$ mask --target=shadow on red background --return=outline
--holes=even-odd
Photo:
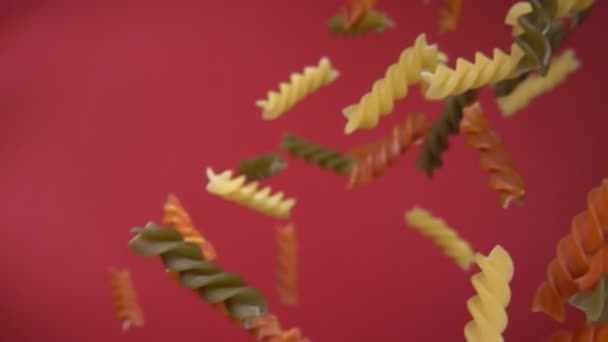
[[[464,324],[469,320],[465,302],[474,292],[468,278],[430,242],[403,224],[403,211],[418,203],[443,217],[484,254],[499,243],[509,250],[516,264],[509,326],[505,334],[506,341],[539,341],[560,327],[544,315],[529,312],[533,291],[542,280],[558,239],[568,231],[571,218],[585,207],[585,194],[608,175],[608,165],[603,154],[606,124],[603,94],[607,53],[602,43],[608,6],[603,0],[566,45],[574,48],[584,67],[567,82],[511,119],[502,119],[488,89],[480,97],[488,117],[506,143],[528,185],[528,203],[502,211],[493,192],[485,187],[487,175],[478,168],[476,156],[456,137],[444,159],[446,167],[430,181],[413,167],[417,152],[409,154],[372,186],[348,192],[343,179],[296,160],[271,183],[299,200],[292,217],[298,226],[301,246],[301,306],[295,309],[280,307],[274,291],[274,231],[277,221],[239,208],[205,193],[204,167],[234,168],[239,158],[275,149],[285,130],[341,150],[381,136],[410,112],[423,111],[436,118],[442,103],[424,101],[416,88],[377,129],[344,136],[341,108],[356,101],[421,31],[451,56],[473,57],[474,51],[510,46],[509,29],[501,23],[511,2],[466,1],[459,31],[439,37],[436,31],[437,4],[423,7],[422,1],[382,1],[379,5],[397,21],[397,29],[359,39],[336,39],[328,35],[325,21],[341,7],[341,1],[267,1],[143,1],[29,2],[29,6],[7,4],[0,25],[0,143],[3,232],[1,319],[5,341],[154,341],[173,340],[246,341],[250,339],[166,277],[158,260],[135,257],[126,247],[130,228],[160,218],[160,209],[168,192],[175,192],[190,211],[196,224],[217,247],[221,263],[267,293],[271,308],[287,326],[297,325],[315,341],[435,341],[462,340]],[[340,79],[274,122],[263,122],[253,102],[301,67],[315,62],[326,54],[341,72]],[[124,334],[113,316],[107,286],[109,265],[131,268],[146,315],[146,328]],[[572,310],[565,328],[584,317]]]

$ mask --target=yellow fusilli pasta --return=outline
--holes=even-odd
[[[444,250],[445,254],[454,260],[463,270],[468,270],[472,264],[474,259],[474,252],[469,243],[460,237],[456,231],[448,226],[445,221],[432,215],[429,211],[416,207],[407,212],[405,216],[405,220],[408,225],[417,230],[423,235],[431,238],[438,246]]]
[[[567,50],[558,57],[553,59],[547,75],[543,77],[539,75],[533,75],[529,77],[517,86],[517,88],[507,96],[499,97],[497,101],[500,108],[504,116],[511,116],[521,109],[525,107],[535,98],[551,90],[565,81],[569,75],[579,69],[580,63],[573,50]]]
[[[407,96],[409,86],[420,82],[421,78],[420,73],[424,71],[433,71],[438,64],[446,61],[446,56],[439,51],[436,44],[428,45],[425,34],[421,34],[417,38],[413,46],[406,48],[400,55],[398,62],[387,68],[384,78],[377,80],[373,85],[371,91],[362,96],[358,104],[350,105],[343,109],[343,114],[348,119],[344,130],[347,135],[361,128],[367,129],[376,127],[380,117],[392,113],[394,102]]]
[[[475,61],[472,63],[464,59],[460,58],[456,61],[456,65],[454,69],[444,65],[439,65],[434,72],[422,71],[421,76],[428,85],[425,95],[428,100],[439,100],[447,97],[461,94],[469,90],[477,88],[517,76],[517,71],[518,63],[525,54],[518,45],[512,44],[510,53],[508,54],[497,48],[493,52],[492,60],[479,51],[475,55]]]
[[[327,57],[322,57],[317,66],[307,66],[302,73],[292,73],[289,82],[282,82],[279,86],[279,91],[268,91],[266,100],[260,100],[256,101],[256,105],[263,109],[262,118],[265,120],[274,120],[293,107],[304,98],[313,92],[324,86],[328,85],[339,77],[339,72],[333,68],[330,61]]]
[[[284,219],[288,218],[291,210],[296,203],[295,198],[284,198],[284,192],[279,192],[272,194],[272,190],[269,186],[259,189],[259,184],[257,181],[246,184],[246,176],[243,175],[233,178],[233,173],[230,169],[217,174],[210,168],[207,168],[206,172],[208,180],[207,191],[213,194],[240,205],[273,217]]]
[[[472,276],[471,281],[477,293],[477,294],[467,301],[467,307],[473,319],[467,323],[464,329],[464,333],[465,337],[468,342],[500,342],[504,341],[502,334],[506,328],[508,323],[508,317],[506,309],[511,299],[510,283],[513,277],[514,271],[513,261],[507,251],[500,246],[496,246],[487,257],[477,253],[475,257],[475,261],[480,268],[480,272]]]

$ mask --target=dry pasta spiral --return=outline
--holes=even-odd
[[[439,13],[439,27],[440,33],[444,33],[447,31],[455,31],[459,21],[461,14],[463,4],[464,0],[444,0]]]
[[[489,175],[488,186],[499,193],[499,200],[503,208],[507,208],[511,202],[522,204],[525,197],[525,185],[522,178],[516,170],[506,151],[497,135],[492,131],[482,112],[481,107],[477,102],[465,109],[460,125],[461,133],[467,136],[467,142],[470,147],[479,151],[481,168],[488,171]]]
[[[366,184],[382,174],[383,174],[385,169],[393,165],[399,157],[408,150],[410,146],[424,137],[429,127],[428,120],[424,114],[418,113],[414,113],[409,115],[405,123],[393,127],[392,134],[370,145],[366,145],[358,148],[352,153],[356,161],[350,174],[350,187],[353,188]]]
[[[384,77],[373,84],[371,91],[362,96],[358,103],[344,108],[343,113],[347,120],[344,132],[350,134],[361,128],[368,129],[376,127],[380,118],[391,113],[395,101],[405,98],[408,93],[408,87],[421,81],[420,72],[426,70],[433,71],[439,63],[445,62],[445,56],[440,52],[435,44],[431,45],[427,43],[425,34],[420,34],[416,40],[413,46],[405,49],[401,54],[398,61],[387,69]]]
[[[296,203],[295,198],[286,198],[283,192],[272,193],[272,189],[269,186],[259,189],[259,183],[255,181],[246,184],[246,176],[241,176],[233,177],[232,171],[227,170],[217,174],[209,167],[206,172],[208,177],[207,191],[224,199],[267,215],[281,219],[288,219],[291,210]]]
[[[298,301],[298,244],[296,236],[295,224],[288,225],[277,230],[277,261],[278,265],[277,276],[277,287],[279,298],[284,305],[296,305]]]
[[[283,135],[281,146],[282,149],[290,153],[292,156],[306,160],[309,163],[313,163],[325,169],[327,169],[339,174],[348,174],[351,170],[353,166],[354,160],[351,156],[345,155],[338,151],[329,149],[323,146],[310,142],[290,133],[288,133]]]
[[[144,323],[144,319],[143,312],[138,303],[137,294],[131,278],[130,272],[126,270],[119,270],[114,268],[110,268],[111,279],[110,280],[110,286],[112,298],[117,319],[123,324],[123,330],[127,330],[132,327],[142,327]]]
[[[378,33],[382,32],[386,29],[395,27],[395,23],[385,13],[377,11],[370,11],[361,21],[350,26],[347,26],[345,17],[342,15],[337,15],[331,18],[330,19],[328,25],[330,30],[333,34],[355,36],[362,35],[373,31]]]
[[[251,180],[257,180],[266,178],[278,174],[288,166],[286,162],[278,153],[266,153],[255,157],[243,159],[239,162],[238,172],[240,175],[244,175]]]
[[[442,166],[441,155],[448,149],[450,136],[459,133],[459,125],[462,118],[464,107],[471,102],[477,97],[477,90],[471,90],[462,94],[448,98],[445,102],[444,108],[440,117],[430,128],[420,150],[420,154],[417,163],[417,168],[425,171],[428,176],[432,177],[434,170]]]
[[[333,68],[330,61],[327,57],[322,57],[317,66],[309,66],[304,69],[302,73],[293,73],[290,78],[289,82],[280,83],[279,87],[279,91],[269,91],[266,100],[258,100],[255,104],[263,110],[262,117],[265,120],[274,120],[290,109],[307,96],[318,89],[331,83],[339,77],[339,72]]]
[[[433,216],[430,212],[419,207],[415,207],[407,212],[405,216],[406,223],[411,227],[417,230],[423,235],[429,237],[443,250],[445,254],[456,262],[462,269],[467,270],[470,268],[474,260],[474,251],[468,242],[460,237],[454,229],[448,226],[444,220]]]
[[[184,241],[180,233],[172,228],[160,227],[151,223],[143,227],[137,227],[132,230],[136,235],[129,243],[129,247],[137,254],[147,257],[160,256],[166,269],[179,275],[180,284],[184,287],[198,292],[201,298],[211,304],[224,304],[230,317],[243,322],[258,317],[268,311],[265,296],[258,290],[248,286],[244,280],[237,274],[224,272],[216,263],[206,260],[200,250],[195,244]]]
[[[590,269],[590,258],[606,244],[605,237],[608,233],[608,180],[603,180],[600,186],[590,191],[587,197],[587,210],[576,215],[573,219],[571,226],[571,233],[560,239],[557,245],[556,256],[548,265],[547,278],[537,289],[534,295],[532,306],[532,311],[536,312],[541,311],[558,321],[563,322],[566,315],[564,305],[569,298],[580,290],[582,286],[576,281],[588,273]]]
[[[464,333],[465,337],[468,342],[500,342],[504,341],[502,334],[506,328],[508,323],[508,317],[506,308],[510,302],[511,296],[510,283],[513,277],[514,271],[513,261],[507,251],[500,246],[496,246],[487,257],[478,253],[474,258],[481,271],[471,277],[471,281],[477,293],[474,297],[470,298],[467,303],[467,307],[472,317],[471,321],[467,323],[464,329]]]
[[[569,75],[579,69],[580,63],[576,58],[573,50],[566,50],[563,54],[552,60],[549,71],[545,77],[537,75],[533,75],[524,80],[509,95],[501,97],[497,100],[500,108],[504,116],[511,116],[518,111],[526,106],[536,97],[551,90],[565,81]]]

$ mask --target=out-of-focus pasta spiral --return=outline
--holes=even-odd
[[[523,203],[525,192],[525,186],[522,178],[515,169],[502,144],[499,138],[490,128],[483,114],[478,102],[464,109],[463,116],[460,125],[461,133],[467,136],[467,142],[470,147],[479,151],[481,168],[488,171],[490,175],[488,183],[489,187],[499,192],[499,199],[503,208],[507,208],[511,202],[520,204]]]
[[[420,73],[425,70],[432,71],[447,58],[439,51],[436,44],[428,45],[425,34],[421,34],[417,38],[413,46],[405,49],[401,54],[398,61],[387,69],[384,77],[376,81],[373,85],[371,91],[362,96],[357,104],[350,105],[343,109],[343,114],[348,119],[344,131],[348,135],[359,129],[368,129],[376,127],[381,116],[389,115],[393,111],[394,102],[407,96],[409,86],[420,82],[421,78]]]
[[[236,274],[225,272],[216,263],[205,260],[200,249],[195,244],[184,241],[182,236],[177,230],[167,227],[161,227],[150,223],[144,227],[139,227],[132,229],[136,235],[129,243],[129,247],[136,253],[144,257],[160,256],[167,270],[179,274],[179,281],[182,286],[197,292],[202,299],[211,304],[223,304],[231,318],[241,322],[256,318],[267,312],[267,304],[264,295],[258,290],[248,286],[243,278]]]
[[[277,276],[277,289],[281,302],[286,305],[296,305],[299,299],[298,280],[298,244],[296,236],[295,224],[291,224],[277,229],[277,261],[278,265]]]
[[[142,309],[139,305],[135,288],[131,278],[130,272],[126,270],[119,270],[115,268],[110,268],[111,279],[110,280],[110,287],[115,313],[118,320],[122,323],[123,330],[127,330],[132,327],[142,327],[144,324],[144,318]]]
[[[463,112],[464,107],[477,98],[477,90],[471,90],[456,96],[450,97],[445,101],[445,105],[442,113],[438,120],[431,126],[421,147],[419,157],[417,161],[417,168],[425,171],[429,177],[432,177],[434,170],[442,166],[441,155],[449,148],[449,137],[456,134],[460,131],[459,127]]]
[[[258,341],[267,342],[311,342],[308,338],[303,337],[299,328],[292,328],[288,330],[284,331],[275,315],[266,314],[247,322],[246,327],[253,336],[256,337]]]
[[[509,10],[505,19],[505,23],[513,27],[513,36],[521,35],[524,31],[521,26],[518,19],[522,16],[532,13],[534,6],[542,8],[545,14],[550,16],[553,19],[559,19],[569,16],[575,20],[575,25],[580,25],[580,23],[588,13],[588,11],[596,0],[550,0],[548,1],[528,0],[526,1],[520,1],[514,4]],[[536,1],[536,5],[532,3]]]
[[[207,172],[208,183],[206,188],[208,192],[245,207],[276,218],[285,219],[289,217],[291,209],[295,206],[296,200],[292,198],[285,198],[284,192],[279,192],[272,194],[272,190],[269,186],[259,189],[259,183],[255,181],[246,184],[246,177],[242,175],[234,178],[231,170],[227,170],[217,174],[210,168],[207,168]]]
[[[569,299],[569,303],[573,306],[585,312],[588,324],[593,324],[608,323],[608,273],[603,273],[596,284],[594,288],[588,291],[580,291]],[[602,253],[604,258],[608,255],[607,253]]]
[[[174,227],[183,237],[185,242],[191,242],[197,244],[201,249],[204,255],[205,260],[212,261],[216,259],[217,255],[215,247],[208,241],[204,237],[194,226],[188,213],[182,205],[178,198],[173,194],[169,194],[167,199],[163,207],[163,216],[161,222],[162,225]]]
[[[274,120],[290,109],[307,96],[318,89],[331,83],[339,77],[339,72],[333,68],[330,61],[327,57],[322,57],[317,66],[309,66],[304,69],[302,73],[291,73],[290,82],[284,82],[279,84],[279,91],[269,91],[266,100],[258,100],[255,104],[263,110],[262,117],[265,120]]]
[[[364,20],[364,19],[374,7],[377,1],[378,0],[347,0],[347,7],[344,12],[345,20],[345,25],[347,29],[359,23]]]
[[[352,169],[354,162],[353,158],[338,151],[329,149],[320,145],[308,141],[296,136],[296,135],[288,133],[283,135],[281,146],[282,149],[290,153],[292,156],[306,160],[309,163],[313,163],[325,169],[327,169],[339,174],[348,174]]]
[[[384,173],[384,170],[394,164],[401,154],[405,153],[411,145],[423,138],[428,130],[429,124],[427,117],[423,114],[419,113],[412,113],[408,117],[405,123],[394,126],[391,136],[386,137],[370,145],[362,146],[356,149],[351,153],[356,160],[350,175],[350,188],[361,186]]]
[[[549,338],[548,342],[601,342],[608,341],[608,324],[596,325],[589,325],[582,323],[584,324],[579,324],[576,328],[571,331],[559,331]]]
[[[444,0],[439,13],[439,27],[440,33],[444,33],[448,31],[455,31],[459,21],[461,14],[463,3],[464,0]]]
[[[571,233],[560,239],[557,245],[556,258],[549,263],[547,273],[547,279],[537,289],[533,298],[532,311],[536,312],[541,311],[547,314],[554,319],[561,322],[565,321],[565,303],[569,298],[580,290],[580,285],[575,281],[589,272],[590,262],[591,257],[605,245],[605,235],[608,231],[608,180],[604,179],[600,186],[590,191],[587,197],[587,210],[576,215],[572,220]]]
[[[330,18],[328,25],[330,30],[333,34],[355,36],[365,34],[373,31],[378,33],[382,32],[386,29],[395,27],[395,23],[385,13],[377,11],[370,11],[361,21],[348,27],[344,15],[337,15]]]
[[[278,153],[266,153],[252,158],[248,158],[240,160],[238,169],[239,175],[244,175],[251,180],[257,180],[264,179],[279,173],[287,167],[287,163]]]
[[[573,50],[566,50],[563,54],[552,60],[549,70],[546,76],[532,75],[518,85],[509,95],[501,97],[497,100],[500,108],[504,116],[511,116],[528,105],[533,99],[551,90],[565,81],[569,75],[579,69],[580,63],[576,57]]]
[[[446,255],[452,259],[465,271],[470,268],[474,260],[474,252],[471,246],[466,240],[462,239],[454,229],[449,227],[445,221],[432,215],[429,211],[415,207],[406,213],[405,218],[406,223],[411,227],[417,230],[423,235],[429,237],[443,250]]]
[[[514,271],[513,261],[507,251],[500,246],[496,246],[487,257],[478,253],[474,258],[481,271],[471,277],[471,281],[477,293],[477,294],[468,300],[467,307],[472,317],[471,321],[467,323],[464,329],[464,333],[465,337],[468,342],[500,342],[504,341],[502,334],[506,328],[508,323],[508,319],[506,308],[510,302],[511,296],[510,283],[513,277]]]

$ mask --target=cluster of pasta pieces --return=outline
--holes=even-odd
[[[276,292],[281,304],[295,306],[299,303],[299,247],[295,222],[285,223],[298,201],[264,183],[288,169],[288,164],[298,159],[341,177],[352,190],[372,183],[398,162],[402,155],[419,145],[419,157],[415,165],[430,177],[443,165],[441,155],[449,150],[449,137],[460,134],[469,148],[478,154],[480,167],[488,176],[487,187],[497,192],[500,206],[506,209],[512,203],[522,205],[527,194],[524,181],[507,149],[477,100],[479,89],[488,86],[494,87],[498,106],[507,118],[523,109],[535,98],[564,82],[581,64],[571,49],[554,56],[554,52],[591,9],[594,0],[519,1],[509,9],[504,22],[512,27],[513,42],[508,52],[495,48],[491,57],[477,51],[473,62],[459,57],[452,68],[448,64],[448,57],[422,33],[398,57],[358,100],[341,111],[346,120],[344,134],[380,127],[380,118],[392,113],[396,102],[407,97],[411,86],[419,85],[426,100],[446,102],[439,119],[432,123],[424,113],[414,112],[379,139],[344,152],[290,133],[284,133],[275,149],[239,160],[235,168],[217,172],[208,166],[206,191],[211,195],[282,222],[276,230]],[[160,223],[151,222],[131,229],[134,236],[127,245],[133,252],[144,257],[159,257],[168,275],[182,287],[194,292],[213,309],[258,340],[269,342],[308,342],[299,328],[283,329],[277,316],[270,313],[265,295],[236,273],[224,271],[217,261],[218,254],[213,244],[197,229],[178,197],[170,193],[163,207]],[[608,341],[608,179],[588,194],[587,209],[573,218],[571,233],[558,242],[556,258],[548,265],[548,279],[537,288],[531,311],[541,311],[558,321],[564,321],[566,303],[583,311],[588,320],[572,331],[560,331],[550,338],[554,341]],[[404,213],[405,224],[434,243],[466,273],[476,266],[479,271],[471,276],[473,295],[466,303],[471,319],[462,330],[467,341],[485,342],[502,341],[508,322],[507,307],[511,300],[510,284],[515,274],[514,262],[507,250],[498,243],[486,256],[477,250],[443,219],[417,205]],[[262,121],[273,121],[296,109],[297,104],[338,80],[340,74],[328,57],[321,57],[318,63],[295,73],[255,104],[262,112]],[[396,25],[385,13],[375,10],[377,0],[349,0],[340,14],[330,18],[330,32],[353,36],[373,31],[379,32]],[[143,316],[129,272],[112,269],[111,292],[117,316],[125,328],[143,326]],[[440,7],[439,26],[442,32],[456,30],[464,0],[445,0]]]

